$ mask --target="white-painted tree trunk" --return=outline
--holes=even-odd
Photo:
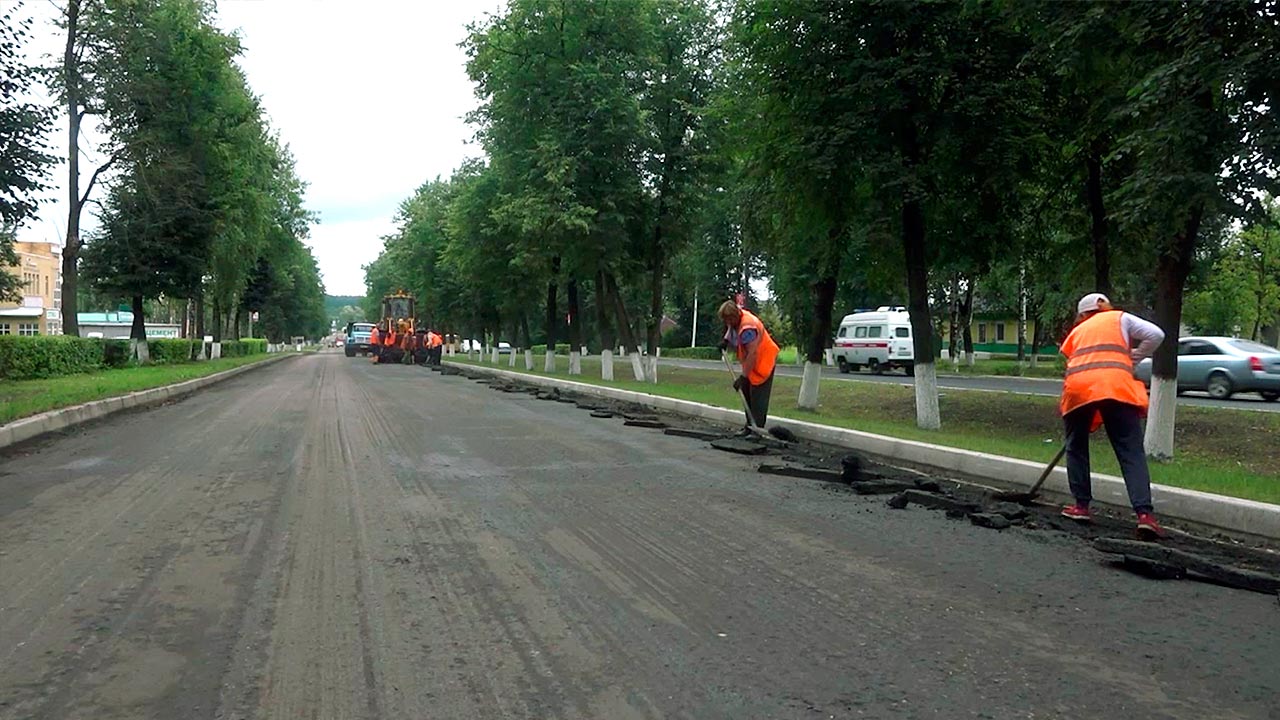
[[[806,360],[805,362],[798,400],[798,405],[801,409],[810,410],[818,410],[819,388],[822,367],[820,363],[816,363]]]
[[[658,366],[659,358],[656,356],[649,356],[647,360],[645,369],[646,381],[655,385],[658,381]]]
[[[601,374],[602,380],[609,381],[614,381],[613,362],[613,351],[609,349],[603,349],[601,357]]]
[[[511,353],[509,353],[509,361],[508,366],[513,368],[516,367],[516,362],[517,352],[513,349]]]
[[[825,364],[828,366],[835,366],[835,361],[833,349],[829,348],[824,350],[824,354]]]
[[[149,346],[145,340],[140,341],[130,339],[130,346],[131,356],[140,364],[150,364]]]
[[[533,351],[529,349],[524,350],[525,368],[528,371],[534,371],[534,366]]]
[[[915,397],[918,428],[929,430],[937,430],[941,428],[936,366],[934,362],[922,363],[917,361],[914,367],[915,372],[914,379]]]
[[[1174,455],[1174,438],[1177,398],[1177,378],[1165,378],[1153,376],[1150,397],[1150,405],[1144,439],[1145,450],[1148,457],[1158,461],[1172,460]]]
[[[219,359],[221,356],[221,342],[211,342],[210,345],[210,359]]]
[[[200,344],[200,349],[198,354],[196,358],[198,361],[204,361],[208,359],[208,344],[202,341]]]
[[[582,345],[580,348],[581,357],[585,357],[589,356],[588,349],[586,345]]]
[[[634,379],[638,382],[643,382],[645,379],[645,373],[642,356],[638,351],[629,353],[632,365]]]
[[[581,375],[581,353],[577,349],[570,352],[569,364],[569,375]]]
[[[499,362],[499,350],[496,345],[491,347],[491,360],[494,365],[497,365]]]
[[[1038,364],[1039,353],[1033,351],[1029,357],[1029,363],[1031,368],[1036,368]]]
[[[965,365],[972,368],[975,364],[976,357],[974,352],[965,352]]]
[[[555,372],[556,365],[554,348],[545,350],[544,368],[544,372],[549,373]]]

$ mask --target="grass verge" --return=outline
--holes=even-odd
[[[267,359],[267,355],[253,355],[174,365],[156,365],[106,370],[90,373],[45,379],[0,382],[0,424],[47,411],[176,383],[210,375],[222,371]]]
[[[945,389],[940,399],[944,428],[936,433],[915,427],[914,392],[910,385],[834,382],[822,383],[819,410],[811,412],[796,408],[799,378],[775,376],[771,415],[779,416],[959,448],[1047,463],[1060,445],[1062,433],[1056,398]],[[1177,458],[1173,462],[1151,465],[1153,482],[1173,486],[1273,503],[1280,501],[1280,414],[1179,406],[1176,435]],[[560,358],[554,376],[575,381],[641,391],[735,409],[741,408],[726,372],[662,366],[659,385],[633,381],[629,363],[615,361],[615,377],[622,378],[608,384],[600,379],[598,358],[584,358],[582,376],[567,376],[567,360]],[[1093,471],[1119,475],[1118,465],[1103,432],[1093,437]],[[508,367],[505,356],[497,368],[525,372],[520,357],[515,368]],[[450,358],[466,363],[466,357]],[[547,375],[539,370],[530,374]]]

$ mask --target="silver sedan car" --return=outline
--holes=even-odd
[[[1206,391],[1212,398],[1225,399],[1242,392],[1258,392],[1268,403],[1280,400],[1280,350],[1249,340],[1225,337],[1183,337],[1178,342],[1178,393],[1193,390]],[[1148,359],[1141,362],[1135,369],[1135,376],[1149,386],[1152,372],[1152,361]]]

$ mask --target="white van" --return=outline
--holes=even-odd
[[[909,316],[904,307],[883,306],[872,312],[861,312],[847,315],[842,319],[833,344],[833,354],[841,372],[859,371],[865,365],[873,374],[900,368],[909,376],[914,374],[914,355]]]

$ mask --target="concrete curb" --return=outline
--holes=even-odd
[[[152,406],[188,395],[209,386],[253,369],[260,368],[297,355],[279,355],[203,377],[168,385],[49,411],[13,421],[0,427],[0,450],[44,435],[80,425],[125,410]]]
[[[1043,470],[1043,465],[1035,462],[784,418],[771,418],[770,423],[787,428],[803,439],[851,449],[888,459],[942,470],[984,480],[1012,489],[1029,489]],[[1153,485],[1153,495],[1160,516],[1188,521],[1231,532],[1280,540],[1280,506],[1162,485]],[[721,423],[740,424],[743,420],[742,411],[644,393],[468,364],[447,363],[456,367],[548,387],[558,387],[586,395],[634,403]],[[1115,476],[1094,474],[1093,489],[1096,502],[1128,510],[1129,502],[1123,479]],[[1059,466],[1045,482],[1045,491],[1069,497],[1065,468]]]

